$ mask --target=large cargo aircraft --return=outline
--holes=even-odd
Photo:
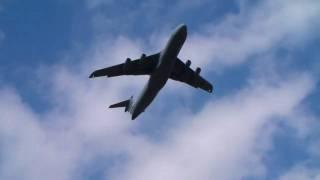
[[[90,78],[104,76],[111,77],[123,75],[151,75],[143,91],[138,99],[134,103],[132,95],[130,99],[111,105],[110,108],[124,107],[126,112],[130,112],[132,115],[132,121],[139,116],[150,104],[154,99],[158,93],[164,86],[169,78],[178,81],[183,82],[196,88],[200,88],[210,93],[213,91],[212,85],[199,74],[201,70],[198,66],[194,72],[190,67],[191,61],[187,59],[186,63],[183,62],[177,57],[187,37],[187,26],[183,24],[178,26],[170,38],[165,47],[161,52],[148,56],[142,54],[141,58],[134,60],[127,58],[124,63],[94,71],[90,76]]]

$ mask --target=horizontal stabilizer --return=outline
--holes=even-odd
[[[126,113],[129,109],[132,103],[131,104],[132,98],[132,96],[130,99],[116,103],[109,106],[109,108],[114,108],[125,107],[125,111]]]
[[[90,74],[89,78],[94,78],[95,76],[93,72],[92,74]]]
[[[129,104],[129,100],[125,100],[125,101],[120,102],[109,106],[109,108],[116,108],[121,107],[125,107]]]

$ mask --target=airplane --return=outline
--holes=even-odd
[[[88,78],[92,78],[104,76],[111,77],[125,75],[150,75],[149,79],[138,99],[134,103],[133,96],[127,100],[119,102],[109,106],[109,108],[125,107],[125,112],[129,112],[132,116],[131,119],[134,120],[147,108],[157,95],[158,93],[164,86],[169,79],[185,83],[195,88],[199,88],[212,94],[213,86],[199,74],[201,70],[198,66],[195,71],[190,68],[191,61],[187,59],[186,63],[183,62],[177,57],[187,37],[187,26],[184,24],[180,24],[176,29],[171,36],[165,47],[161,52],[148,56],[142,54],[140,58],[135,60],[129,59],[128,57],[124,63],[101,69],[94,71]]]

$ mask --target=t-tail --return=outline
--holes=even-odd
[[[133,103],[133,96],[131,96],[131,98],[127,100],[116,103],[109,106],[109,108],[116,108],[123,107],[125,108],[125,112],[129,112],[128,111],[130,112],[131,107]]]

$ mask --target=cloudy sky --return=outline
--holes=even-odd
[[[34,0],[0,0],[0,179],[25,180],[71,180],[75,179],[86,180],[92,179],[103,180],[187,180],[238,179],[253,180],[262,179],[299,180],[320,179],[320,98],[319,94],[320,56],[320,0],[230,0],[226,1],[212,0],[163,0],[128,1],[120,0],[54,0],[50,1]],[[170,80],[147,110],[135,121],[131,121],[129,114],[123,113],[123,109],[106,109],[110,104],[127,99],[132,95],[137,97],[148,77],[129,77],[88,79],[88,75],[95,69],[124,62],[127,57],[138,58],[142,53],[151,54],[161,50],[175,27],[184,22],[188,27],[188,38],[179,56],[183,60],[191,59],[193,68],[202,67],[202,75],[214,84],[214,93],[210,94]]]

